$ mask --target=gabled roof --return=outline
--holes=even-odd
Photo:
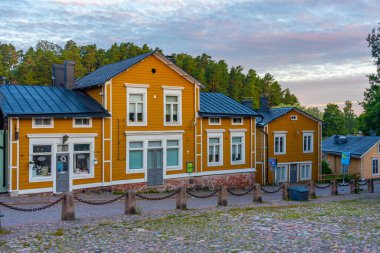
[[[295,108],[291,107],[285,107],[283,108],[272,108],[267,111],[262,111],[258,110],[257,112],[261,114],[263,116],[263,120],[258,122],[257,125],[263,126],[280,117],[286,114]]]
[[[4,116],[9,117],[9,116],[22,117],[32,116],[57,117],[107,117],[111,115],[96,101],[91,97],[81,92],[71,90],[61,87],[30,85],[4,85],[0,87],[0,108]]]
[[[267,111],[255,110],[264,117],[262,121],[258,121],[257,125],[259,126],[263,126],[279,118],[293,110],[298,112],[298,113],[302,114],[311,119],[318,122],[322,122],[321,120],[296,107],[285,107],[281,108],[271,108]]]
[[[245,116],[250,116],[255,117],[260,116],[258,113],[221,93],[217,93],[201,92],[200,95],[200,108],[199,115],[206,117],[224,117]]]
[[[147,53],[139,55],[138,56],[121,61],[103,66],[94,71],[87,75],[75,81],[75,89],[79,89],[88,88],[95,86],[102,85],[114,77],[147,57],[155,53],[155,50]]]
[[[139,55],[138,56],[121,61],[103,66],[87,75],[75,81],[75,89],[85,89],[90,88],[95,86],[104,85],[104,83],[110,80],[124,71],[128,69],[137,64],[146,58],[152,55],[156,56],[156,57],[182,76],[186,79],[192,83],[201,86],[203,85],[200,82],[183,70],[174,63],[167,58],[161,53],[157,51],[152,51],[147,53]]]
[[[380,142],[380,136],[344,136],[347,142],[339,144],[335,144],[334,141],[335,136],[331,136],[322,142],[322,151],[323,153],[339,155],[343,152],[350,152],[352,157],[360,157],[370,149],[377,143]]]

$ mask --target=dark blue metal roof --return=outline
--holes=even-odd
[[[369,150],[373,146],[380,141],[380,136],[344,136],[347,142],[340,144],[334,144],[334,140],[335,136],[331,136],[322,142],[322,151],[323,153],[340,155],[342,151],[343,152],[347,152],[351,153],[351,156],[356,157],[360,157]]]
[[[89,88],[95,86],[101,85],[113,78],[115,76],[126,70],[147,57],[155,53],[155,50],[147,53],[131,58],[118,62],[110,64],[103,66],[91,73],[75,81],[75,89],[80,89]]]
[[[0,108],[4,116],[14,116],[18,117],[35,116],[66,117],[107,117],[111,115],[96,101],[91,97],[79,91],[75,91],[60,87],[29,85],[4,85],[0,87]]]
[[[286,114],[295,108],[291,107],[285,107],[283,108],[272,108],[267,111],[262,111],[258,110],[257,112],[261,114],[263,116],[263,120],[258,122],[257,124],[261,126],[263,126],[280,117]]]
[[[222,93],[218,93],[200,92],[200,108],[199,115],[206,117],[223,117],[246,116],[253,116],[255,117],[260,116],[258,113],[223,94]]]

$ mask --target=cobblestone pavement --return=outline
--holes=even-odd
[[[192,209],[185,211],[168,210],[164,211],[154,210],[133,216],[115,215],[105,218],[94,217],[81,219],[71,222],[56,221],[8,227],[9,234],[0,234],[0,252],[7,252],[170,252],[380,252],[380,193],[362,193],[360,194],[347,194],[336,196],[325,196],[305,202],[297,202],[276,200],[266,201],[262,204],[237,204],[233,206],[223,207],[211,207]]]
[[[53,222],[59,220],[61,215],[61,202],[51,208],[33,213],[25,212],[18,212],[0,206],[0,211],[5,216],[1,219],[3,227],[8,227],[27,224],[35,224],[49,222]],[[124,200],[122,199],[114,203],[103,206],[93,206],[80,203],[76,201],[75,204],[76,217],[80,219],[95,218],[103,218],[123,214],[124,210]],[[27,208],[37,207],[48,204],[59,197],[53,196],[20,196],[16,198],[12,198],[1,196],[0,201],[7,203],[12,204],[18,207]],[[168,211],[175,208],[175,197],[160,201],[149,201],[138,199],[137,204],[143,213],[147,212]],[[188,196],[187,203],[188,208],[192,209],[197,208],[201,208],[214,207],[217,202],[217,196],[205,199],[197,199]],[[86,200],[101,201],[112,199],[118,196],[109,193],[93,194],[78,194],[79,197]],[[252,194],[239,197],[228,194],[228,201],[230,205],[245,205],[252,202]],[[275,194],[262,194],[263,201],[270,203],[280,201],[282,197],[281,191]],[[330,196],[330,188],[325,189],[316,189],[317,196]],[[339,187],[339,194],[349,194],[349,187]],[[375,184],[375,192],[380,194],[380,184]],[[266,186],[265,189],[269,190],[273,190],[272,186]],[[366,185],[360,188],[366,189]],[[154,194],[150,196],[156,196],[160,194]]]

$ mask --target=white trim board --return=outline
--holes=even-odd
[[[182,130],[175,130],[173,131],[125,131],[125,135],[127,136],[140,135],[167,135],[182,134],[186,131]]]
[[[64,134],[59,133],[55,134],[27,134],[27,137],[30,138],[61,138],[66,135],[70,138],[85,138],[92,137],[96,137],[99,135],[96,133],[70,133]]]

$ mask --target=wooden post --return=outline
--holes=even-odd
[[[221,206],[227,206],[227,188],[224,184],[219,191],[218,200],[218,205]]]
[[[75,220],[75,212],[74,201],[74,197],[72,193],[70,192],[66,192],[63,199],[62,204],[62,208],[61,219],[66,221],[70,221]]]
[[[185,210],[187,209],[186,202],[186,189],[184,188],[180,188],[177,194],[176,205],[176,209]]]
[[[132,215],[137,213],[136,202],[136,196],[134,191],[129,189],[127,195],[125,195],[125,203],[124,214],[128,214]]]
[[[338,195],[338,193],[337,180],[335,179],[334,178],[331,182],[331,195]]]
[[[261,188],[260,184],[255,183],[253,186],[254,187],[253,192],[253,202],[257,202],[260,203],[262,202],[261,192]]]
[[[370,193],[374,193],[374,183],[373,179],[368,179],[367,183],[368,185],[368,192]]]
[[[314,181],[310,181],[309,190],[309,197],[312,198],[316,198],[315,187]]]
[[[285,200],[289,200],[289,194],[288,190],[289,186],[289,183],[283,183],[282,186],[282,199]]]
[[[350,193],[357,193],[356,187],[357,183],[356,185],[356,180],[355,179],[351,179],[350,182]]]

